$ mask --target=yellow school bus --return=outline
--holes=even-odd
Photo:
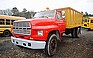
[[[87,17],[89,16],[83,18],[83,23],[82,27],[88,29],[89,30],[93,30],[93,17]]]
[[[4,15],[0,15],[0,34],[4,34],[2,35],[6,37],[11,35],[11,27],[14,21],[17,20],[21,20],[26,19],[24,17],[20,17],[10,16]]]

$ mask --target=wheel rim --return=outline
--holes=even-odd
[[[56,37],[53,37],[50,42],[49,48],[50,52],[52,55],[55,54],[57,46],[57,42]]]

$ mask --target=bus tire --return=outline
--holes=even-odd
[[[9,30],[6,30],[3,32],[3,36],[7,37],[11,35],[11,34]]]
[[[45,51],[48,56],[52,56],[56,53],[57,45],[57,38],[56,34],[50,34],[47,42],[46,41]]]

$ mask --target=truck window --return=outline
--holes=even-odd
[[[62,15],[61,12],[57,12],[56,16],[58,20],[62,19]]]
[[[45,11],[39,12],[35,14],[34,18],[53,18],[54,16],[54,12],[56,11],[52,10],[48,10],[50,11]]]

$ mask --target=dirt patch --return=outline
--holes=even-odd
[[[4,39],[5,38],[5,40],[0,41],[0,58],[93,58],[93,31],[85,31],[87,30],[83,31],[83,32],[80,37],[81,38],[72,38],[69,36],[63,36],[63,42],[62,43],[58,42],[58,46],[56,54],[52,57],[48,57],[45,53],[44,50],[34,50],[25,48],[19,47],[11,43],[10,38],[9,36],[9,39],[6,37],[2,38]]]

